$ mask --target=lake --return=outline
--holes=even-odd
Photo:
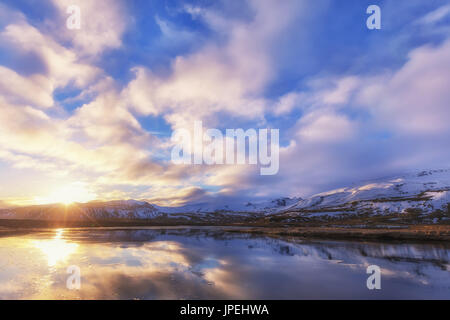
[[[57,229],[0,237],[0,299],[412,299],[450,299],[450,268],[449,261],[450,243],[376,243],[372,242],[309,240],[289,237],[272,238],[261,235],[256,236],[244,233],[227,232],[218,227],[177,227],[169,228],[127,228]],[[368,290],[366,283],[369,274],[365,271],[370,264],[381,267],[381,290]],[[67,286],[68,279],[76,274],[74,270],[80,271],[80,289]]]

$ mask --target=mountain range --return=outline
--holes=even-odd
[[[215,204],[208,203],[196,204],[190,204],[179,207],[163,207],[143,201],[131,200],[123,200],[102,202],[96,201],[85,203],[76,203],[69,206],[61,204],[39,205],[4,209],[0,209],[0,219],[55,220],[85,221],[116,220],[169,221],[176,223],[214,223],[256,221],[274,221],[287,223],[314,220],[320,221],[346,219],[358,217],[388,217],[393,221],[400,220],[404,217],[413,217],[433,223],[449,222],[450,198],[450,170],[446,169],[415,172],[369,181],[330,191],[317,194],[307,198],[281,198],[254,203],[250,202],[243,203]]]

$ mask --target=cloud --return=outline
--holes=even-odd
[[[172,47],[176,46],[187,45],[191,42],[193,42],[196,40],[197,34],[193,32],[182,29],[173,24],[169,21],[162,18],[156,15],[155,20],[161,31],[162,35],[161,41],[163,45],[167,47]]]
[[[163,206],[180,206],[185,205],[190,203],[194,203],[204,199],[207,194],[205,190],[199,187],[191,186],[178,188],[172,187],[155,187],[151,188],[147,194],[142,194],[148,202]]]
[[[345,76],[343,77],[329,76],[326,78],[317,78],[309,79],[306,83],[307,89],[302,91],[292,91],[280,96],[270,109],[270,110],[275,116],[285,115],[297,109],[304,110],[310,110],[316,108],[321,108],[325,106],[330,107],[336,107],[344,105],[349,102],[351,96],[360,85],[360,78],[357,76]]]
[[[6,99],[10,102],[16,104],[30,104],[40,106],[46,108],[53,106],[52,87],[51,83],[48,79],[41,75],[32,75],[28,77],[24,77],[12,70],[2,66],[0,66],[0,91],[4,99]]]
[[[427,45],[413,50],[409,55],[409,59],[402,68],[389,75],[364,80],[365,85],[360,88],[357,101],[370,109],[371,114],[378,119],[380,126],[387,126],[392,130],[409,134],[442,134],[448,131],[448,122],[450,118],[450,110],[448,106],[450,99],[450,92],[448,88],[448,80],[450,76],[450,40],[434,48]]]
[[[153,65],[153,51],[136,42],[123,40],[128,28],[142,20],[131,18],[125,1],[52,1],[58,16],[42,20],[30,20],[26,14],[8,9],[8,14],[0,14],[0,45],[13,59],[0,58],[0,157],[6,169],[31,169],[64,178],[65,183],[89,183],[93,193],[108,199],[119,197],[147,199],[162,204],[180,205],[192,201],[213,201],[283,195],[303,195],[409,167],[443,163],[449,158],[448,123],[450,119],[448,80],[450,76],[450,44],[445,26],[449,6],[443,6],[427,13],[413,28],[376,34],[352,34],[352,40],[336,33],[325,41],[309,38],[329,30],[308,32],[323,24],[326,5],[317,6],[305,1],[286,1],[280,2],[249,0],[240,6],[224,1],[205,7],[186,6],[168,17],[162,12],[151,12],[161,32],[155,36],[165,57],[172,60],[169,66]],[[173,129],[184,128],[192,131],[194,120],[203,120],[205,128],[280,128],[282,144],[280,151],[280,172],[277,176],[261,177],[257,166],[176,166],[168,160],[173,143],[167,137],[154,135],[148,118],[167,123]],[[81,5],[82,30],[65,29],[66,9],[69,4]],[[127,59],[126,70],[101,70],[111,59]],[[195,27],[184,29],[172,21],[180,15],[188,22],[187,13],[195,22]],[[171,45],[188,46],[193,39],[197,41],[187,51],[173,58]],[[376,41],[385,44],[386,51],[372,52]],[[332,59],[325,52],[334,52],[336,45],[344,52]],[[429,32],[436,25],[440,25],[439,37]],[[128,52],[142,51],[138,59]],[[353,44],[358,46],[357,55],[353,54]],[[375,58],[373,65],[363,65]]]
[[[37,29],[24,21],[16,21],[15,23],[7,25],[0,33],[0,40],[5,47],[14,52],[25,52],[34,53],[39,58],[44,70],[37,75],[32,75],[26,78],[16,74],[12,71],[9,72],[13,80],[23,82],[27,87],[23,89],[32,89],[33,84],[40,98],[36,102],[47,108],[52,104],[49,97],[57,87],[64,87],[70,84],[83,89],[99,76],[100,72],[98,68],[86,64],[79,61],[76,54],[62,46],[49,36],[43,34]],[[8,71],[3,69],[4,73]]]
[[[125,93],[133,108],[142,114],[164,115],[166,120],[174,127],[190,127],[195,119],[202,119],[212,124],[218,123],[217,115],[221,112],[246,119],[261,119],[267,103],[261,94],[272,77],[271,58],[268,50],[273,39],[287,28],[299,6],[296,1],[287,1],[282,4],[254,2],[249,2],[254,14],[249,21],[229,20],[214,11],[204,10],[195,10],[195,17],[203,19],[213,31],[223,37],[223,43],[208,42],[196,52],[185,56],[179,56],[173,61],[170,74],[166,76],[159,76],[143,67],[135,68],[136,78],[129,85]]]
[[[352,138],[356,131],[355,126],[346,116],[337,114],[333,112],[320,111],[316,112],[312,112],[302,117],[299,121],[299,128],[296,135],[302,140],[311,143],[335,143]]]
[[[423,17],[417,20],[418,23],[427,24],[435,24],[435,23],[440,21],[446,17],[450,12],[450,5],[444,5],[430,12]]]
[[[401,172],[404,170],[447,165],[444,159],[450,156],[448,141],[450,115],[448,81],[450,77],[450,42],[446,41],[437,46],[425,45],[411,50],[405,63],[396,70],[382,71],[375,75],[357,74],[313,79],[309,80],[307,90],[290,92],[283,96],[276,105],[280,114],[301,110],[301,117],[288,135],[293,141],[289,147],[282,149],[280,155],[280,179],[272,181],[271,187],[277,189],[285,189],[303,195],[349,184],[355,181]]]
[[[151,144],[152,136],[145,131],[137,120],[121,103],[118,94],[113,90],[108,90],[101,93],[97,98],[77,109],[73,115],[67,121],[68,126],[73,130],[72,135],[80,139],[84,139],[94,146],[109,144],[115,145],[122,143],[139,146],[147,146]]]
[[[122,43],[121,38],[127,27],[129,21],[125,6],[122,1],[118,1],[98,0],[94,1],[88,0],[52,0],[53,4],[59,11],[60,18],[57,22],[60,26],[58,29],[65,37],[70,39],[75,50],[83,57],[95,58],[105,50],[119,48]],[[73,4],[81,8],[81,30],[67,30],[65,21],[69,16],[66,9]]]

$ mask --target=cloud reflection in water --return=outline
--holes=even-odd
[[[230,299],[252,299],[363,298],[450,298],[449,257],[449,247],[443,244],[421,245],[310,241],[287,239],[276,239],[224,232],[218,229],[174,228],[156,229],[120,229],[61,230],[0,238],[0,298],[7,299]],[[365,269],[370,264],[378,264],[382,269],[382,290],[377,292],[367,290]],[[81,290],[66,289],[67,268],[70,264],[81,267]]]

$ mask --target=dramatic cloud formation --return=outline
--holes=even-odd
[[[194,202],[242,201],[261,197],[304,196],[357,181],[411,169],[447,166],[450,153],[449,133],[450,109],[450,36],[449,7],[444,0],[427,3],[420,1],[381,1],[382,30],[368,30],[365,25],[367,1],[338,5],[328,0],[316,1],[216,1],[204,6],[195,0],[169,4],[156,1],[147,2],[71,0],[46,0],[38,8],[11,0],[0,6],[0,180],[0,206],[58,201],[67,193],[75,193],[74,200],[136,198],[162,205],[182,205]],[[172,131],[181,128],[192,131],[195,121],[202,120],[205,128],[279,128],[281,141],[279,174],[260,177],[258,165],[175,165],[170,160]],[[72,4],[81,8],[81,30],[66,29],[67,9]]]

